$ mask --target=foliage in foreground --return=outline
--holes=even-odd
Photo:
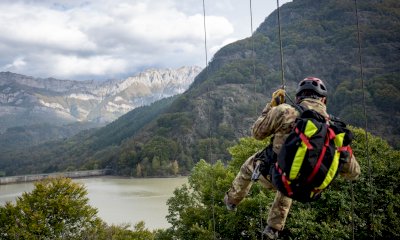
[[[355,239],[365,239],[375,235],[376,238],[395,239],[400,238],[400,222],[398,214],[400,210],[399,180],[400,164],[400,151],[393,150],[387,143],[380,138],[368,135],[368,152],[366,148],[364,130],[354,128],[355,140],[352,146],[362,169],[362,174],[357,182],[349,182],[339,177],[317,202],[305,204],[295,202],[289,214],[285,229],[281,235],[283,239],[352,239],[354,229]],[[233,159],[227,168],[220,162],[211,165],[201,160],[193,170],[187,185],[175,190],[174,195],[168,202],[169,210],[168,221],[173,225],[163,233],[170,234],[170,239],[233,239],[261,239],[260,232],[266,224],[269,207],[273,200],[274,193],[263,189],[259,184],[254,184],[247,198],[241,202],[235,213],[227,211],[222,201],[225,192],[229,187],[242,162],[257,149],[261,149],[265,144],[249,138],[243,138],[239,144],[230,149]]]
[[[64,239],[96,239],[100,240],[113,239],[131,239],[146,240],[153,239],[153,233],[145,228],[144,222],[140,222],[135,225],[133,230],[129,229],[130,225],[114,226],[109,226],[97,217],[97,210],[88,204],[87,192],[83,185],[74,182],[70,179],[64,178],[52,178],[36,183],[33,192],[25,193],[17,199],[15,205],[9,202],[4,206],[0,206],[0,239],[47,239],[51,240]]]

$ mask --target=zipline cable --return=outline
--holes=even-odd
[[[355,217],[354,210],[354,205],[355,199],[354,201],[354,196],[353,181],[350,181],[351,193],[351,217],[352,233],[352,239],[355,240],[355,230],[354,215]]]
[[[211,104],[210,104],[208,109],[209,125],[209,148],[208,146],[209,154],[209,161],[211,165],[211,170],[213,175],[211,179],[212,185],[211,201],[212,211],[212,216],[213,234],[213,238],[216,239],[216,227],[215,214],[215,210],[214,203],[215,205],[214,187],[215,189],[214,182],[215,184],[214,177],[214,173],[213,169],[214,165],[212,159],[212,142],[211,111]],[[206,19],[206,15],[205,0],[202,1],[203,5],[203,20],[204,38],[205,60],[205,64],[206,78],[207,80],[209,75],[208,68],[208,59],[207,40],[207,36]],[[211,100],[211,90],[209,86],[208,87],[207,91],[209,95],[209,100]]]
[[[280,12],[280,7],[279,0],[277,0],[277,13],[278,31],[279,38],[280,54],[280,58],[281,76],[281,80],[282,88],[285,89],[286,87],[286,83],[284,75],[284,70],[283,61],[284,63],[283,56],[283,50],[281,33],[281,29]],[[287,94],[285,90],[285,95],[288,100],[293,104],[291,105],[296,105],[294,101],[291,98],[288,93]]]
[[[208,58],[207,41],[207,37],[206,20],[206,14],[205,5],[205,1],[203,0],[203,21],[204,37],[204,41],[205,57],[205,61],[206,73],[206,77],[208,77]]]
[[[277,0],[277,12],[278,30],[279,39],[280,53],[280,59],[281,75],[282,87],[285,88],[284,70],[283,63],[283,49],[282,45],[281,30],[280,13],[279,0]]]
[[[368,128],[368,122],[366,108],[366,104],[365,87],[363,73],[362,55],[361,40],[360,31],[359,16],[358,9],[357,0],[354,0],[355,6],[356,21],[357,29],[358,50],[360,70],[360,75],[362,88],[363,110],[364,117],[365,121],[365,140],[366,144],[365,146],[368,165],[369,186],[370,194],[370,203],[371,225],[373,233],[373,239],[375,239],[375,229],[374,220],[373,197],[373,190],[372,167],[371,160],[369,155],[369,151]]]
[[[253,22],[253,17],[252,4],[252,0],[249,1],[250,5],[250,29],[251,35],[252,53],[252,60],[253,74],[252,74],[254,86],[254,96],[255,106],[255,110],[256,116],[258,113],[258,107],[256,103],[257,101],[256,92],[256,69],[255,50],[255,43],[254,39]]]
[[[254,93],[255,117],[256,116],[257,117],[258,112],[256,90],[256,68],[255,63],[256,65],[255,52],[255,43],[254,39],[253,22],[253,21],[252,0],[249,0],[250,16],[250,29],[251,33],[252,53],[252,61],[253,73]],[[263,220],[262,213],[263,215],[262,207],[262,203],[260,198],[259,205],[260,222],[260,226],[261,232],[260,230],[261,240],[265,239],[264,238],[263,229]]]
[[[278,31],[279,38],[280,54],[280,58],[281,76],[281,80],[282,88],[285,89],[286,87],[286,83],[284,75],[284,70],[283,61],[284,63],[283,56],[283,50],[281,33],[281,29],[280,12],[280,7],[279,0],[277,0],[277,13]],[[287,94],[285,90],[285,95],[288,100],[293,104],[291,105],[296,105],[294,101],[291,98],[288,93]]]

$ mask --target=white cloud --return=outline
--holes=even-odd
[[[165,0],[161,1],[143,0],[131,1],[115,0],[3,0],[0,3],[0,33],[0,71],[8,70],[37,77],[47,77],[51,76],[70,79],[124,77],[137,71],[152,67],[178,67],[184,65],[197,65],[204,66],[204,38],[202,2],[197,0]],[[215,1],[207,0],[206,5],[207,44],[209,55],[213,54],[221,47],[228,43],[250,35],[248,3],[242,0],[227,0]],[[256,0],[254,4],[256,10],[257,3],[264,4],[265,0]],[[263,19],[268,13],[260,9]]]
[[[89,40],[85,34],[76,26],[71,24],[69,15],[65,12],[61,12],[46,8],[33,6],[29,6],[18,4],[13,4],[11,5],[1,6],[2,12],[0,16],[0,32],[2,33],[0,36],[1,41],[12,42],[25,45],[27,48],[32,46],[37,47],[54,48],[62,50],[80,51],[81,50],[94,50],[95,44]]]
[[[53,60],[53,66],[51,70],[52,76],[64,77],[70,77],[82,75],[90,75],[99,76],[107,74],[111,74],[110,75],[125,71],[127,67],[127,63],[122,59],[117,59],[110,56],[95,56],[84,58],[77,56],[55,55],[57,56],[52,56]]]
[[[5,65],[3,68],[10,71],[17,71],[22,68],[26,65],[26,62],[25,62],[23,57],[18,57],[10,64]]]

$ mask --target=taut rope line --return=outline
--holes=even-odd
[[[257,103],[256,105],[257,100],[256,93],[256,75],[255,56],[255,45],[254,40],[253,21],[253,17],[252,4],[252,0],[249,1],[250,5],[250,28],[251,34],[252,52],[252,59],[253,75],[254,91],[255,109],[256,116],[257,116],[258,110]]]
[[[208,70],[208,61],[207,40],[207,34],[206,21],[206,17],[205,0],[202,1],[203,5],[203,18],[204,38],[204,42],[206,66],[206,78],[207,80],[209,75]],[[208,109],[209,127],[209,148],[208,146],[209,152],[209,159],[211,166],[211,171],[213,172],[212,168],[213,168],[212,151],[212,142],[211,111],[211,106],[210,104]],[[214,190],[214,173],[213,173],[212,180],[212,185],[213,183],[212,190],[212,211],[213,235],[214,239],[218,239],[216,237],[216,228],[215,213],[215,209],[214,205],[215,201]],[[211,90],[209,85],[207,91],[209,95],[209,99],[211,100]]]
[[[257,117],[258,112],[257,101],[256,92],[257,94],[256,87],[256,69],[255,62],[256,64],[255,55],[255,47],[254,40],[253,21],[252,1],[252,0],[249,1],[250,13],[250,26],[251,34],[252,52],[252,56],[253,74],[254,92],[255,115]],[[260,230],[261,240],[265,239],[264,238],[264,236],[262,232],[263,230],[262,203],[260,199],[259,206],[260,222],[260,226],[261,232]]]
[[[364,82],[363,71],[362,55],[361,40],[359,22],[359,16],[358,11],[357,0],[354,1],[355,5],[356,22],[357,28],[357,29],[358,51],[359,55],[360,75],[362,87],[363,105],[363,110],[365,122],[365,138],[366,144],[365,142],[366,153],[368,164],[368,172],[370,187],[369,185],[370,193],[370,201],[371,221],[371,225],[373,233],[373,234],[372,238],[375,239],[374,213],[373,204],[373,190],[372,167],[371,160],[369,154],[369,149],[368,128],[368,122],[366,108],[365,86]]]
[[[279,0],[277,0],[277,11],[278,29],[279,40],[280,52],[280,58],[281,72],[281,76],[282,86],[284,89],[285,85],[284,73],[283,60],[283,49],[282,45],[281,30],[280,13]]]

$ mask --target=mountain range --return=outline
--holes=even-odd
[[[193,81],[195,76],[201,71],[201,67],[182,67],[178,69],[151,69],[125,79],[100,82],[96,81],[80,81],[60,80],[52,78],[43,79],[30,77],[9,72],[0,72],[0,117],[3,129],[14,125],[18,126],[46,122],[58,125],[65,123],[84,122],[109,123],[131,110],[140,106],[147,105],[160,99],[181,93],[186,90]]]
[[[201,67],[183,67],[176,69],[150,69],[125,79],[102,81],[80,81],[62,80],[51,78],[44,79],[31,77],[9,72],[0,72],[0,133],[0,141],[4,147],[10,147],[15,141],[11,140],[18,135],[23,135],[18,138],[19,144],[26,147],[29,142],[36,143],[57,138],[63,138],[68,137],[84,129],[103,126],[115,120],[124,114],[138,107],[148,105],[155,101],[184,92],[190,85],[197,74],[201,71]]]
[[[197,161],[204,159],[209,162],[220,160],[227,162],[230,158],[227,148],[236,144],[239,138],[249,136],[252,124],[270,98],[272,92],[284,84],[289,95],[293,99],[297,82],[307,76],[315,76],[324,80],[328,89],[328,111],[353,126],[364,127],[369,131],[386,139],[395,147],[399,147],[400,121],[400,23],[400,2],[393,0],[382,1],[370,0],[359,2],[357,17],[354,2],[339,0],[316,1],[312,0],[296,0],[283,5],[280,9],[282,36],[284,79],[280,68],[281,56],[278,30],[277,11],[268,16],[251,37],[226,45],[216,53],[206,69],[199,73],[186,92],[131,111],[101,129],[81,132],[74,137],[40,145],[25,151],[8,151],[0,153],[0,169],[8,175],[41,172],[112,167],[116,174],[133,176],[168,175],[175,171],[178,164],[180,173],[188,173]]]

